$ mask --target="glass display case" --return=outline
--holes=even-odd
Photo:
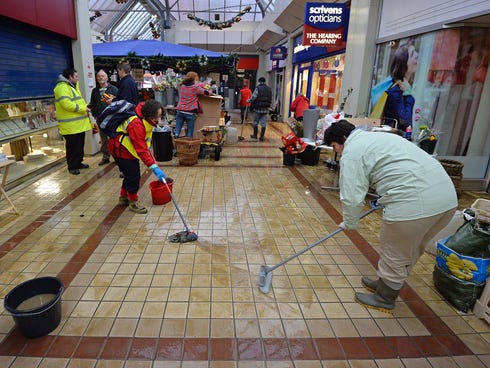
[[[65,157],[65,149],[63,139],[59,133],[53,98],[25,101],[0,103],[0,159],[16,161],[11,167],[6,182],[6,190],[26,180],[40,171],[56,164]]]

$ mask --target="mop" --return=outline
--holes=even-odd
[[[243,130],[245,125],[245,121],[244,123],[243,121],[240,135],[238,138],[240,141],[244,141],[245,139],[245,137],[243,135]],[[244,113],[244,120],[248,115],[248,107],[247,105]]]
[[[330,233],[324,237],[318,240],[302,250],[292,255],[286,259],[273,266],[269,267],[265,265],[261,265],[259,273],[258,284],[259,288],[262,293],[267,294],[270,290],[271,283],[272,279],[272,271],[309,250],[321,243],[334,236],[344,230],[338,227],[336,230]],[[359,217],[361,219],[368,215],[379,208],[383,208],[377,203],[377,199],[371,201],[371,208]]]
[[[179,207],[168,185],[166,179],[165,181],[165,177],[162,181],[165,185],[170,195],[172,201],[185,227],[185,231],[182,231],[169,236],[169,241],[175,243],[181,243],[194,241],[198,239],[196,232],[191,232]]]

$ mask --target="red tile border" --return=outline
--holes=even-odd
[[[272,339],[266,338],[262,341],[264,348],[266,360],[291,360],[288,344],[286,339]]]
[[[129,359],[146,360],[154,360],[156,356],[157,350],[157,346],[158,340],[154,338],[134,338],[130,349],[128,357]]]
[[[262,343],[260,339],[252,339],[238,338],[237,341],[238,360],[265,360],[264,353]]]
[[[226,338],[214,338],[210,340],[210,359],[213,361],[233,361],[237,360],[238,355],[237,350],[237,343],[236,339]]]
[[[106,343],[100,355],[100,359],[126,359],[132,343],[133,338],[113,337],[107,339]]]
[[[106,339],[105,337],[82,337],[78,346],[73,355],[74,358],[87,359],[97,359],[99,356],[101,351],[104,346]]]
[[[80,336],[57,336],[51,347],[47,352],[46,356],[56,358],[71,358],[78,345],[81,338]]]
[[[209,339],[205,338],[187,338],[189,339],[184,339],[183,356],[182,360],[191,361],[205,361],[210,359],[208,357],[209,353]]]
[[[156,360],[162,360],[179,361],[182,359],[183,349],[183,338],[160,338],[158,342],[156,353]]]

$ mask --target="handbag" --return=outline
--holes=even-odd
[[[369,114],[369,118],[374,119],[381,119],[383,116],[384,111],[388,95],[387,91],[394,87],[395,86],[400,82],[398,81],[394,83],[391,86],[383,92],[376,103],[370,115]]]
[[[203,109],[201,104],[199,100],[198,99],[197,104],[198,113],[201,114],[203,113]]]

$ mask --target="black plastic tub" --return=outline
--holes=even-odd
[[[30,338],[34,338],[46,335],[55,329],[59,324],[61,320],[61,296],[65,287],[59,278],[53,277],[40,277],[23,282],[10,291],[6,296],[4,300],[4,307],[13,317],[16,324],[23,336]]]

